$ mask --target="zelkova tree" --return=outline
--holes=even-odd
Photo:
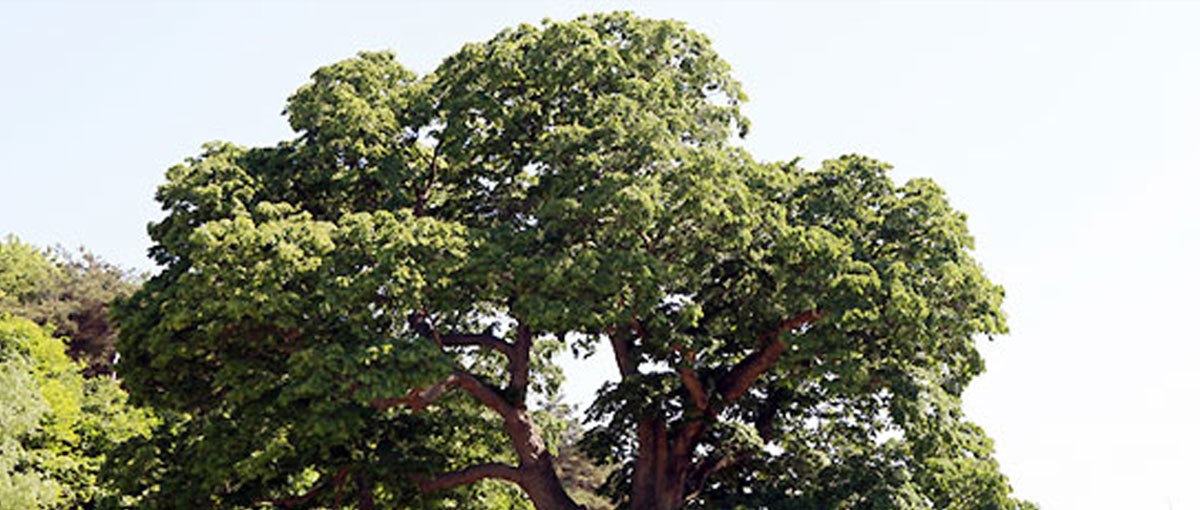
[[[893,184],[884,163],[849,155],[806,170],[796,162],[763,164],[730,143],[749,126],[738,109],[745,94],[705,38],[680,24],[611,13],[506,30],[487,42],[467,45],[425,77],[404,70],[390,53],[369,53],[319,69],[289,100],[285,111],[298,138],[262,149],[210,143],[199,156],[171,169],[157,196],[168,214],[150,228],[160,272],[120,308],[120,372],[138,400],[158,407],[165,421],[153,441],[129,444],[121,462],[138,476],[122,485],[143,507],[502,508],[530,504],[541,510],[578,508],[556,473],[554,430],[532,404],[556,393],[561,375],[551,356],[566,349],[592,354],[601,343],[610,344],[621,381],[603,388],[592,406],[584,445],[594,458],[616,465],[604,489],[619,506],[638,510],[690,508],[1017,508],[983,433],[961,417],[958,398],[968,381],[984,368],[973,339],[1005,331],[1001,293],[970,256],[965,219],[929,180]]]

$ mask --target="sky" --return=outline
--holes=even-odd
[[[39,245],[82,246],[125,267],[151,271],[145,225],[161,215],[152,195],[167,168],[197,153],[202,142],[220,139],[247,145],[269,145],[292,136],[281,113],[285,99],[318,67],[367,50],[391,48],[408,68],[425,73],[466,42],[484,40],[506,26],[624,8],[645,16],[678,19],[708,35],[751,97],[744,110],[753,123],[744,145],[762,161],[803,157],[809,166],[845,153],[862,153],[894,164],[896,180],[929,176],[946,189],[953,205],[968,214],[979,258],[991,278],[1005,286],[1011,334],[981,344],[989,370],[972,384],[965,397],[966,412],[994,438],[999,460],[1019,496],[1036,501],[1046,510],[1199,510],[1200,382],[1198,339],[1200,215],[1195,208],[1200,176],[1200,4],[1050,2],[887,3],[755,2],[362,3],[356,2],[0,2],[0,231]],[[568,362],[568,400],[583,403],[613,369],[603,353],[591,360]]]

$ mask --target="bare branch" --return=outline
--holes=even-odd
[[[463,469],[442,474],[432,479],[426,480],[417,479],[417,483],[422,493],[427,493],[472,483],[486,479],[498,479],[520,484],[521,474],[517,468],[508,465],[496,463],[487,463],[473,466]]]

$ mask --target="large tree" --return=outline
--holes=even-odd
[[[319,69],[287,102],[286,113],[298,136],[273,147],[249,148],[218,142],[170,171],[157,196],[167,215],[151,227],[152,256],[163,269],[121,306],[120,372],[140,401],[154,405],[168,418],[154,440],[128,446],[125,465],[143,475],[124,486],[146,508],[242,508],[256,505],[377,508],[506,507],[527,500],[540,510],[577,508],[556,471],[554,428],[530,404],[556,394],[560,375],[552,356],[566,349],[586,354],[607,342],[620,380],[597,395],[584,444],[596,459],[616,466],[604,488],[618,505],[637,510],[691,508],[1016,508],[984,434],[962,418],[958,396],[984,365],[973,344],[979,336],[1005,332],[1001,293],[971,257],[965,219],[928,179],[894,184],[884,163],[849,155],[808,170],[793,162],[759,162],[732,143],[749,125],[738,109],[745,95],[705,37],[676,22],[647,20],[620,13],[507,29],[485,43],[468,44],[424,77],[404,69],[389,52],[369,53]]]

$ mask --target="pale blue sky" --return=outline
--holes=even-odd
[[[1195,484],[1200,471],[1198,341],[1200,214],[1195,209],[1200,173],[1200,3],[640,3],[583,2],[488,4],[197,2],[0,2],[0,234],[14,232],[30,243],[87,247],[123,265],[147,269],[145,225],[159,214],[151,196],[166,169],[214,138],[250,145],[271,144],[290,135],[280,112],[285,98],[317,67],[368,49],[393,48],[407,67],[425,72],[465,42],[487,38],[505,25],[626,7],[646,16],[677,18],[708,34],[749,91],[753,126],[746,144],[762,160],[804,156],[811,164],[847,152],[864,153],[896,164],[896,177],[932,176],[969,215],[980,258],[993,278],[1007,287],[1012,334],[984,347],[990,370],[967,392],[967,412],[995,438],[1000,459],[1018,492],[1052,510],[1200,509]],[[582,400],[611,369],[607,358],[571,364],[571,399]]]

